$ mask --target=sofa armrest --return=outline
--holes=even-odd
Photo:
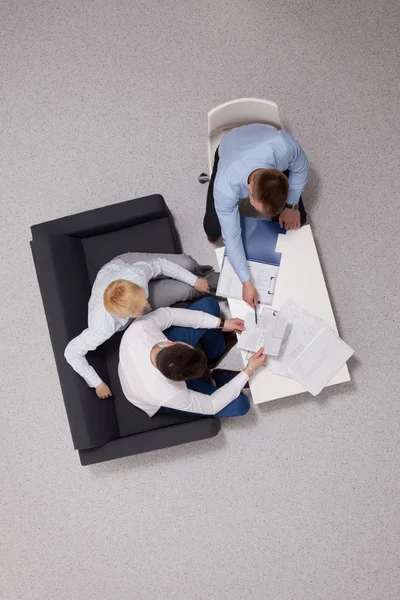
[[[75,448],[81,449],[98,446],[118,437],[119,430],[113,401],[100,401],[93,391],[65,360],[64,355],[65,348],[69,341],[87,327],[87,309],[90,292],[90,287],[81,243],[79,239],[64,235],[38,235],[31,243],[31,247],[50,335],[72,436]],[[91,354],[89,361],[104,380],[109,379],[106,364],[102,357],[101,348]]]
[[[172,221],[171,214],[162,196],[157,194],[95,209],[35,225],[30,228],[34,239],[37,235],[63,234],[81,238],[110,232],[134,225],[161,218],[169,217]],[[174,232],[178,241],[177,232],[174,227]],[[178,242],[179,249],[176,251],[180,252],[180,245]]]
[[[97,448],[93,448],[79,451],[80,461],[83,466],[111,460],[192,442],[198,441],[216,436],[220,429],[220,422],[218,418],[214,417],[204,418],[202,417],[197,420],[145,432],[120,438]]]

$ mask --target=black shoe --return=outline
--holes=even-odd
[[[207,238],[210,243],[216,243],[219,239],[220,241],[221,235],[217,237],[208,236],[207,234]]]
[[[212,373],[211,375],[213,378],[214,374],[221,372],[221,373],[225,373],[223,372],[227,373],[232,374],[232,378],[240,373],[242,371],[237,371],[226,369],[215,369]],[[244,387],[245,388],[249,388],[249,382],[247,381]]]
[[[216,272],[213,271],[207,275],[206,274],[206,278],[209,284],[211,292],[215,293],[218,286],[218,282],[220,273]]]
[[[223,336],[225,341],[226,347],[224,352],[222,356],[212,361],[208,361],[208,366],[210,369],[214,369],[222,360],[235,345],[237,342],[237,337],[235,333],[231,332],[223,332]]]

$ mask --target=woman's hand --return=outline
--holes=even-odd
[[[208,280],[204,278],[197,278],[195,282],[193,287],[198,291],[204,293],[208,293],[210,290],[210,288]]]
[[[236,318],[226,319],[223,329],[224,332],[234,332],[239,334],[243,332],[245,329],[244,325],[244,321],[241,319]]]
[[[102,382],[102,383],[98,385],[95,389],[96,393],[99,398],[104,399],[112,396],[112,393],[109,387],[106,383]]]

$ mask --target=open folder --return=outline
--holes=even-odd
[[[258,292],[259,296],[259,301],[261,304],[270,305],[272,304],[278,271],[277,266],[249,261],[247,261],[251,276],[252,281]],[[242,288],[242,284],[227,257],[224,256],[223,264],[219,278],[216,295],[228,298],[241,300],[243,292]]]
[[[281,258],[281,254],[275,250],[279,234],[286,234],[285,229],[281,228],[278,223],[246,217],[241,217],[242,240],[252,281],[259,294],[259,300],[261,304],[271,305],[272,304]],[[217,289],[217,295],[229,298],[242,299],[242,285],[225,252]]]

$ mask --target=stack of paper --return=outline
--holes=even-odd
[[[275,358],[271,358],[268,362],[268,368],[275,373],[279,375],[288,376],[287,370],[306,347],[324,327],[323,321],[305,312],[301,309],[291,302],[286,302],[280,311],[280,316],[286,319],[288,324],[279,357]]]
[[[269,359],[267,366],[274,373],[295,379],[314,395],[318,394],[329,382],[353,353],[353,350],[319,319],[303,311],[291,302],[287,302],[280,311],[279,316],[286,319],[288,324],[279,355]]]
[[[261,309],[257,309],[257,324],[255,321],[255,315],[254,310],[247,315],[245,319],[245,330],[240,336],[237,346],[239,349],[248,350],[252,353],[257,352],[262,346],[264,349],[264,353],[270,356],[278,356],[286,330],[287,320],[277,312],[265,307],[261,307]]]
[[[309,392],[315,396],[324,388],[343,365],[350,357],[354,351],[330,329],[322,329],[313,341],[309,343],[303,351],[288,369],[289,376],[301,383]]]

